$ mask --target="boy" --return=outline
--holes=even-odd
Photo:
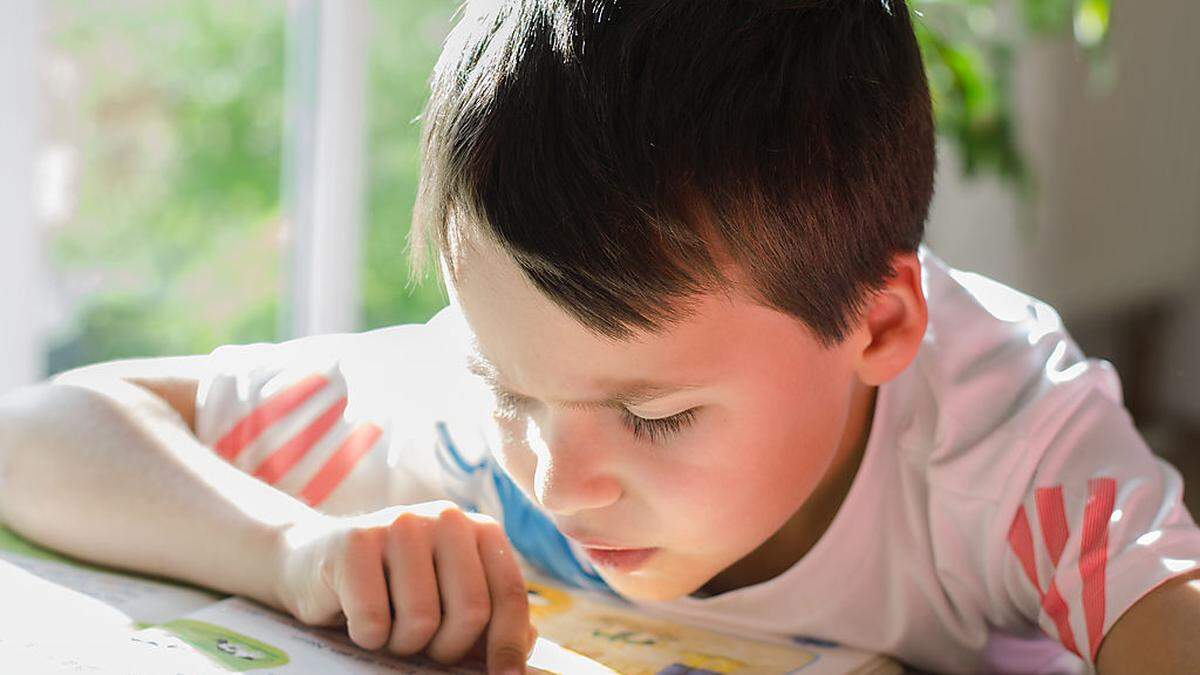
[[[481,640],[493,673],[519,668],[533,635],[514,551],[550,575],[731,629],[834,639],[937,671],[1188,672],[1198,658],[1200,533],[1181,506],[1178,474],[1150,454],[1121,405],[1118,381],[1106,363],[1085,360],[1048,306],[988,280],[949,269],[920,244],[932,186],[934,151],[928,90],[906,9],[888,0],[583,2],[515,1],[468,6],[437,67],[427,114],[416,249],[433,242],[451,295],[451,307],[425,326],[221,349],[207,356],[102,364],[9,397],[0,416],[0,517],[23,534],[86,558],[178,577],[262,600],[314,624],[344,620],[359,645],[455,662]]]

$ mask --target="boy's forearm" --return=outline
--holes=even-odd
[[[148,391],[124,381],[111,379],[72,384],[45,384],[18,390],[0,398],[0,522],[39,543],[90,561],[180,579],[280,606],[274,583],[280,547],[278,532],[290,523],[318,516],[312,508],[227,464],[199,442],[174,410]]]

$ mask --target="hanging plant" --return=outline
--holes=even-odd
[[[1016,4],[986,0],[910,0],[909,9],[926,64],[939,132],[956,144],[968,177],[991,172],[1016,185],[1024,195],[1031,187],[1028,169],[1017,146],[1012,84],[1015,53],[1032,39],[1068,36],[1088,58],[1098,82],[1112,73],[1107,50],[1111,0],[1018,0]],[[1011,9],[1017,24],[1014,30],[998,30],[998,13]]]

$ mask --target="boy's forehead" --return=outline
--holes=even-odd
[[[704,318],[691,311],[682,320],[655,331],[635,330],[627,337],[619,338],[603,335],[589,327],[538,289],[511,256],[499,246],[488,241],[476,239],[462,242],[455,252],[453,276],[445,276],[451,301],[461,307],[476,335],[485,341],[490,333],[524,332],[532,337],[545,336],[557,341],[568,341],[572,346],[621,351],[659,346],[670,346],[686,340],[688,324]],[[710,304],[700,300],[688,302],[689,307]]]
[[[518,380],[521,374],[512,372],[516,364],[540,363],[564,373],[572,372],[596,381],[596,385],[611,385],[605,380],[660,379],[657,375],[672,374],[681,377],[679,366],[687,365],[690,355],[704,349],[696,331],[687,329],[688,320],[657,333],[638,332],[626,339],[616,339],[598,334],[548,298],[527,278],[512,258],[497,246],[476,242],[459,250],[454,278],[446,277],[451,300],[459,306],[470,327],[476,352],[475,363],[480,372]]]
[[[604,393],[625,393],[631,398],[653,394],[665,389],[704,386],[736,367],[746,351],[812,349],[815,344],[795,319],[731,293],[698,297],[692,313],[658,333],[641,332],[628,339],[615,339],[596,334],[540,292],[526,277],[514,260],[497,246],[476,241],[458,252],[455,275],[446,279],[452,299],[460,307],[473,335],[476,372],[519,389],[532,381],[571,395],[562,398],[595,398]]]

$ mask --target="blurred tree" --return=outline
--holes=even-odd
[[[368,82],[368,181],[365,268],[363,285],[364,321],[368,328],[425,320],[446,304],[446,298],[437,280],[428,275],[420,286],[410,287],[407,239],[418,178],[420,133],[419,116],[428,95],[427,80],[452,24],[452,14],[460,3],[454,0],[389,1],[377,0],[370,3],[374,31],[370,43]]]
[[[279,266],[277,246],[283,76],[283,6],[282,2],[126,1],[101,5],[80,0],[56,0],[48,4],[47,61],[68,64],[82,84],[75,117],[50,126],[48,134],[79,149],[80,175],[74,214],[52,228],[48,249],[63,288],[81,287],[74,317],[57,338],[50,353],[50,372],[92,361],[139,355],[204,352],[221,343],[274,339]]]
[[[909,8],[926,63],[939,131],[959,148],[966,174],[993,172],[1017,185],[1024,192],[1031,188],[1031,180],[1017,144],[1012,93],[1013,60],[1015,52],[1031,39],[1070,35],[1100,73],[1107,67],[1106,52],[1111,0],[911,0]],[[1002,27],[999,14],[1008,13],[1016,25]]]

